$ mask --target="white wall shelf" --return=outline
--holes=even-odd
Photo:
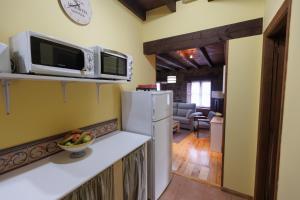
[[[0,79],[3,80],[31,80],[50,81],[54,81],[73,82],[77,82],[96,83],[104,84],[123,83],[127,83],[127,81],[121,80],[103,80],[95,79],[79,78],[63,77],[53,76],[35,75],[24,74],[6,73],[0,73]]]
[[[103,84],[118,84],[127,83],[127,81],[125,80],[105,80],[93,79],[81,78],[63,77],[53,76],[33,75],[25,74],[5,73],[0,73],[0,79],[2,83],[3,88],[3,92],[5,104],[6,113],[10,115],[10,92],[9,87],[11,83],[11,81],[18,80],[26,80],[47,81],[59,81],[61,82],[62,90],[64,101],[65,103],[67,100],[66,89],[67,83],[75,82],[90,83],[95,83],[96,85],[97,99],[98,104],[100,101],[100,96],[99,98],[100,92],[100,85]]]

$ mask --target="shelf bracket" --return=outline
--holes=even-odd
[[[96,83],[96,88],[97,100],[98,105],[100,102],[100,83]]]
[[[67,87],[66,89],[67,85],[67,82],[63,81],[61,81],[61,86],[62,88],[63,100],[65,104],[67,101]]]
[[[10,84],[10,80],[4,79],[2,79],[3,93],[5,105],[6,113],[8,116],[10,113],[10,92],[9,88]]]

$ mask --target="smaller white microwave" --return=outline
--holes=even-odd
[[[94,53],[92,49],[82,47],[47,36],[37,33],[28,31],[17,34],[10,39],[11,55],[12,55],[16,65],[16,73],[25,73],[45,75],[64,76],[71,77],[94,78],[95,73],[94,62]]]
[[[128,55],[115,51],[106,49],[102,47],[98,46],[91,47],[94,51],[95,69],[95,77],[98,78],[105,79],[120,80],[124,80],[131,81],[132,77],[132,70],[133,60],[132,56]]]

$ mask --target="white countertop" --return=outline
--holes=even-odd
[[[0,195],[1,199],[10,200],[49,200],[60,199],[86,182],[134,150],[148,141],[150,137],[132,133],[120,131],[118,131],[105,136],[97,141],[87,150],[87,154],[84,158],[78,159],[69,159],[69,152],[62,152],[55,155],[34,163],[11,172],[0,176]]]

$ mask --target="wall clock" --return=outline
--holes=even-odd
[[[59,0],[62,8],[68,17],[75,22],[81,25],[86,25],[90,23],[92,15],[92,10],[90,2],[90,0]]]

